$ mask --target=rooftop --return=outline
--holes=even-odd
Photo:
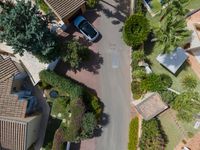
[[[174,74],[175,74],[182,65],[186,60],[188,57],[184,49],[183,49],[179,47],[177,48],[172,52],[168,54],[167,53],[165,54],[159,54],[156,59],[157,59],[157,61],[165,67]]]
[[[85,0],[45,0],[45,1],[49,7],[53,10],[56,15],[61,19],[65,18],[65,17],[71,13],[76,10],[82,5],[85,3]]]
[[[18,96],[11,94],[13,81],[15,75],[20,72],[13,62],[10,58],[4,59],[1,56],[0,65],[0,116],[11,117],[25,117],[27,104],[27,101],[23,101],[19,102],[18,100]]]
[[[143,119],[148,120],[149,120],[156,116],[162,112],[169,107],[162,101],[162,100],[159,94],[157,93],[147,93],[140,103],[135,106],[137,111],[141,115]]]

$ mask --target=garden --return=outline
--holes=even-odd
[[[147,137],[148,135],[145,124],[149,122],[143,121],[142,130],[142,136],[140,139],[139,145],[140,149],[151,149],[156,147],[156,142],[163,142],[157,145],[163,145],[163,148],[172,149],[184,138],[192,137],[191,136],[198,131],[193,128],[196,119],[195,116],[199,113],[200,101],[199,96],[200,84],[199,80],[187,62],[186,61],[175,76],[157,62],[156,57],[160,54],[166,54],[173,53],[173,50],[178,47],[184,46],[191,34],[186,25],[185,16],[192,8],[194,1],[182,0],[183,1],[174,0],[173,2],[169,3],[167,7],[153,18],[147,12],[142,5],[142,2],[138,2],[136,13],[128,17],[125,23],[123,31],[123,38],[126,44],[132,47],[132,61],[131,65],[132,69],[132,82],[131,87],[134,100],[139,100],[148,92],[158,92],[161,96],[163,101],[170,106],[169,110],[162,114],[157,118],[150,120],[150,124],[152,120],[155,126],[158,126],[161,131],[161,137],[154,142],[146,143],[142,143],[143,137]],[[175,136],[174,132],[181,130],[177,128],[180,126],[185,133],[183,137],[180,133]],[[174,121],[178,122],[178,124],[172,128]],[[172,117],[169,118],[165,115],[170,113]],[[152,135],[158,130],[152,130]],[[169,90],[170,87],[173,90]]]
[[[103,112],[102,104],[96,95],[88,90],[88,89],[72,79],[68,77],[67,78],[57,75],[54,71],[44,70],[40,72],[40,77],[41,81],[38,86],[44,90],[49,104],[51,109],[51,114],[47,129],[47,131],[50,130],[50,132],[46,132],[45,140],[44,144],[44,148],[48,149],[62,149],[62,144],[68,141],[71,142],[78,142],[82,140],[94,137],[94,130],[97,129],[97,124],[101,116],[102,110]]]

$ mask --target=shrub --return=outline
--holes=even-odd
[[[96,95],[93,94],[88,91],[85,90],[83,96],[84,103],[85,103],[89,112],[93,112],[95,115],[97,119],[99,119],[103,111],[103,107],[101,102]]]
[[[134,70],[132,75],[134,79],[141,79],[141,80],[146,78],[146,76],[147,76],[145,71],[142,69],[136,69],[138,70]]]
[[[128,150],[137,150],[138,138],[138,132],[139,124],[139,120],[136,116],[136,118],[132,119],[129,125],[129,137]]]
[[[131,16],[125,21],[125,25],[123,31],[123,38],[126,44],[133,47],[137,47],[137,46],[142,44],[147,38],[148,35],[150,31],[150,27],[149,22],[145,16],[141,14],[135,14]]]
[[[140,60],[141,61],[145,59],[145,57],[144,52],[141,50],[137,50],[139,51],[133,51],[132,54],[132,60],[131,65],[133,70],[137,69],[138,68],[139,68],[138,64]]]
[[[44,82],[41,82],[41,81],[36,85],[40,86],[38,87],[44,90],[45,89],[50,89],[51,87],[48,83]]]
[[[187,76],[183,77],[182,82],[183,87],[187,89],[192,89],[196,88],[197,84],[197,81],[195,77],[191,75],[185,75]]]
[[[86,3],[86,5],[90,8],[94,8],[98,2],[98,0],[87,0]]]
[[[143,92],[143,90],[141,88],[141,83],[138,81],[134,80],[133,82],[132,80],[131,87],[132,92],[133,96],[133,99],[137,100],[138,99],[142,96]]]
[[[170,91],[167,90],[159,92],[161,96],[163,101],[168,104],[171,104],[174,100],[176,96],[175,93],[174,93]]]
[[[143,121],[142,124],[142,134],[140,139],[140,143],[139,144],[140,150],[159,150],[164,149],[167,142],[168,141],[160,122],[157,118],[154,118],[148,121]]]
[[[170,76],[166,74],[160,74],[160,77],[162,82],[165,87],[171,87],[171,86],[173,82]]]
[[[97,121],[95,115],[92,113],[86,113],[83,118],[82,123],[81,127],[82,126],[81,138],[86,139],[86,138],[90,138],[92,137],[94,133],[94,129],[95,129],[97,125]]]
[[[161,91],[165,89],[165,87],[162,81],[160,76],[153,73],[152,74],[148,74],[146,78],[143,80],[142,79],[141,86],[142,91],[149,91],[156,92]]]
[[[36,3],[40,6],[38,7],[46,13],[47,13],[51,10],[50,9],[46,3],[45,4],[44,0],[36,0]]]
[[[67,92],[72,99],[76,99],[82,96],[83,92],[83,88],[79,85],[75,81],[68,77],[65,77],[67,78],[58,75],[54,72],[49,70],[44,70],[40,72],[39,75],[42,82],[45,82],[49,84],[54,87],[58,88],[61,92]]]
[[[194,133],[190,132],[187,132],[188,137],[191,138],[194,136]]]

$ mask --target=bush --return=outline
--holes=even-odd
[[[139,61],[141,61],[145,59],[145,57],[144,52],[141,50],[137,50],[139,51],[133,51],[132,54],[132,60],[131,65],[133,70],[135,70],[140,67],[138,65]]]
[[[196,88],[197,84],[197,81],[195,77],[191,75],[185,75],[187,76],[183,77],[182,82],[183,87],[187,89],[192,89]]]
[[[83,92],[83,88],[79,85],[77,84],[79,83],[75,83],[77,82],[71,79],[72,78],[66,77],[67,78],[58,75],[54,72],[49,70],[44,70],[39,73],[39,74],[41,81],[49,84],[54,87],[58,88],[61,92],[65,92],[69,94],[69,95],[72,99],[76,99],[80,97],[82,97]]]
[[[146,72],[142,69],[136,69],[138,70],[134,70],[132,74],[134,80],[135,79],[141,79],[139,80],[145,79],[147,75],[146,76]]]
[[[163,101],[168,104],[171,104],[174,100],[176,96],[175,93],[171,92],[172,91],[164,90],[166,91],[161,91],[160,94],[162,98]]]
[[[132,92],[133,96],[133,99],[137,100],[138,99],[142,96],[143,92],[143,90],[141,88],[141,83],[138,81],[134,80],[133,82],[132,80],[131,87]]]
[[[155,118],[148,121],[143,121],[142,124],[142,134],[140,139],[140,143],[139,144],[140,150],[160,150],[165,149],[165,146],[167,142],[168,141],[163,129],[162,128],[160,121],[156,118]]]
[[[36,0],[36,3],[40,6],[38,7],[46,13],[49,13],[50,9],[46,3],[45,4],[44,0]]]
[[[92,113],[86,113],[84,117],[83,118],[82,123],[81,127],[82,126],[81,138],[83,139],[90,138],[92,137],[94,133],[94,129],[95,129],[97,125],[97,121],[95,115]]]
[[[131,16],[125,21],[125,25],[123,31],[123,38],[126,44],[133,47],[137,47],[137,46],[142,44],[147,38],[148,35],[150,31],[150,25],[148,20],[144,15],[140,14],[135,14]]]
[[[141,86],[142,91],[147,91],[145,92],[149,91],[154,92],[158,91],[156,92],[162,91],[166,88],[165,87],[162,81],[160,76],[153,73],[152,74],[148,74],[146,78],[143,80],[142,79]]]
[[[138,132],[139,124],[139,120],[136,116],[136,118],[132,119],[129,125],[129,137],[128,150],[137,150],[138,138]]]
[[[90,8],[94,8],[98,2],[98,0],[87,0],[86,3],[86,5]]]
[[[168,88],[169,86],[170,88],[173,82],[170,76],[166,74],[160,74],[160,77],[162,82],[164,86]]]
[[[98,98],[98,97],[88,91],[85,90],[83,96],[84,103],[85,103],[89,112],[93,112],[98,120],[99,118],[100,120],[100,117],[103,111],[103,106],[101,102]]]

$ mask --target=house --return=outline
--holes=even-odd
[[[2,57],[0,54],[0,149],[21,150],[27,150],[31,145],[35,143],[38,137],[38,131],[41,119],[41,115],[38,113],[36,113],[37,107],[37,99],[32,95],[31,91],[27,90],[24,86],[24,82],[27,75],[23,69],[18,63],[14,61],[9,57]]]
[[[5,54],[14,56],[16,57],[11,57],[17,61],[19,61],[23,66],[23,67],[29,76],[34,86],[35,85],[40,81],[39,74],[39,72],[45,69],[48,69],[53,70],[56,66],[59,60],[59,59],[56,60],[48,64],[49,63],[44,63],[40,62],[37,58],[30,53],[26,51],[24,52],[23,56],[22,56],[18,54],[14,54],[14,51],[11,46],[6,45],[6,43],[0,43],[0,53],[5,53]]]
[[[44,0],[46,3],[51,9],[58,18],[59,20],[64,22],[66,24],[70,23],[76,16],[82,14],[86,11],[85,0]]]
[[[144,119],[145,120],[149,120],[156,116],[168,108],[168,105],[167,105],[163,102],[161,97],[158,93],[154,92],[155,93],[147,93],[144,97],[139,103],[135,105],[136,111],[138,112],[139,116],[140,117]]]
[[[188,56],[185,51],[185,50],[180,47],[177,48],[173,51],[170,53],[160,54],[156,57],[157,61],[171,72],[174,74],[176,74],[179,68],[183,65],[186,60],[187,60]]]

